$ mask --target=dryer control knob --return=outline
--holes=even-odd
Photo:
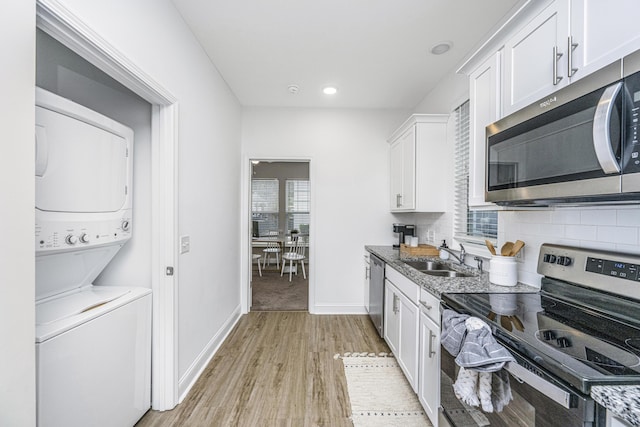
[[[67,244],[71,245],[75,245],[78,241],[78,240],[77,236],[70,234],[66,236],[65,240]]]
[[[127,220],[123,220],[121,226],[122,230],[127,231],[129,230],[130,226],[130,222]]]
[[[88,243],[90,242],[90,238],[88,234],[84,233],[85,234],[82,234],[80,238],[80,242],[84,243]]]

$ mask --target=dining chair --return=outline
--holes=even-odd
[[[267,242],[267,247],[263,250],[265,257],[263,261],[263,268],[266,268],[267,262],[270,264],[270,256],[274,255],[276,260],[277,268],[280,268],[280,252],[281,254],[280,244],[278,240],[278,231],[273,231],[268,233],[267,238],[269,239]]]
[[[283,260],[282,264],[281,276],[283,276],[285,267],[287,263],[286,261],[289,261],[289,280],[291,283],[294,261],[296,266],[296,275],[297,273],[297,266],[300,262],[302,270],[304,279],[306,279],[306,273],[304,264],[306,247],[305,240],[302,236],[296,236],[292,238],[292,247],[291,252],[287,252],[282,255]]]
[[[257,263],[259,274],[259,276],[262,277],[262,273],[261,262],[262,255],[260,254],[253,254],[252,257],[252,261],[256,261],[257,259]]]

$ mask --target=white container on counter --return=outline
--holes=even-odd
[[[517,264],[514,256],[496,256],[491,257],[490,266],[489,281],[494,284],[505,286],[514,286],[518,283]]]

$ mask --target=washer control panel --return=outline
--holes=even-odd
[[[54,251],[85,248],[97,246],[112,243],[126,241],[131,237],[132,223],[130,216],[126,216],[121,218],[90,222],[84,221],[80,222],[66,221],[42,221],[36,223],[35,232],[35,250],[40,253]]]

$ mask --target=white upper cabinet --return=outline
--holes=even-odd
[[[470,75],[470,118],[469,165],[469,184],[468,205],[472,208],[497,208],[493,203],[485,202],[485,179],[486,126],[497,120],[500,116],[501,78],[501,52],[496,52]]]
[[[574,71],[572,81],[589,74],[640,48],[640,3],[636,0],[571,0],[571,30],[572,42],[576,44],[572,58]]]
[[[438,185],[452,168],[451,147],[447,146],[446,133],[448,115],[436,114],[414,114],[389,138],[390,148],[390,211],[395,212],[445,212],[447,203],[446,186]]]
[[[568,84],[569,80],[565,73],[567,56],[566,48],[569,35],[569,7],[568,0],[556,0],[538,15],[505,43],[504,52],[504,95],[503,112],[505,116],[543,97]]]
[[[640,8],[636,0],[555,0],[540,13],[505,42],[504,49],[503,112],[505,116],[522,108],[640,48]]]

